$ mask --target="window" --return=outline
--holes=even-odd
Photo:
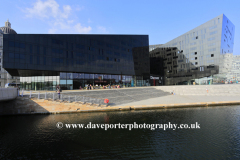
[[[197,55],[197,52],[195,52],[195,55]]]
[[[9,42],[9,47],[14,47],[14,42],[10,41]]]
[[[40,54],[40,48],[41,47],[37,46],[37,54]]]
[[[95,50],[94,47],[89,47],[89,50],[94,51]]]
[[[213,49],[209,49],[208,52],[216,51],[216,48],[211,48]]]
[[[214,54],[211,54],[211,57],[214,57]]]
[[[197,57],[195,57],[195,60],[197,60]]]
[[[197,63],[199,62],[195,62],[195,65],[199,64]]]
[[[204,71],[204,67],[200,67],[200,71]]]
[[[197,48],[198,47],[194,47],[190,48],[190,50],[196,50]]]
[[[54,39],[52,39],[52,43],[58,45],[63,45],[63,41]]]
[[[213,38],[208,38],[208,42],[209,41],[215,40],[215,37],[211,37]]]
[[[25,55],[24,54],[20,54],[20,57],[19,58],[23,60],[25,59]]]
[[[107,47],[111,48],[114,47],[110,44],[106,44]]]
[[[216,28],[217,28],[217,25],[211,27],[209,27],[209,30]]]
[[[44,46],[44,52],[43,50],[45,56],[46,54],[46,48]]]
[[[84,45],[76,44],[76,48],[81,49],[85,49],[85,46]]]
[[[58,54],[62,54],[63,52],[63,50],[59,49],[53,49],[52,47],[52,52]]]
[[[218,32],[216,31],[212,31],[214,32],[210,32],[210,35],[216,34]]]
[[[30,64],[33,64],[33,57],[34,56],[30,55]]]
[[[32,45],[30,45],[30,52],[32,55]]]
[[[37,63],[39,66],[40,62],[40,58],[41,57],[37,56]]]
[[[44,57],[43,60],[43,64],[46,65],[46,57]]]

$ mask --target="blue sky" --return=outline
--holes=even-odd
[[[198,26],[223,13],[232,21],[235,26],[235,30],[234,55],[240,55],[240,7],[240,0],[198,0],[163,0],[91,0],[16,0],[6,1],[6,0],[0,4],[0,26],[4,26],[4,22],[9,18],[13,28],[19,33],[35,33],[44,34],[48,33],[65,34],[145,34],[149,35],[149,44],[163,44]]]

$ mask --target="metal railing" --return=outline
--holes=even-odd
[[[88,104],[101,105],[106,105],[108,104],[104,103],[104,99],[100,98],[98,98],[82,95],[76,95],[60,94],[60,95],[57,93],[49,93],[47,92],[43,93],[37,92],[39,93],[32,93],[32,91],[31,90],[29,94],[24,94],[24,90],[20,90],[19,93],[20,96],[28,96],[30,98],[45,99],[54,101],[67,102],[71,103],[72,102],[78,102],[83,104],[88,103]]]

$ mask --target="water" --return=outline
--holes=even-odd
[[[117,112],[107,112],[72,114],[44,115],[4,116],[0,116],[0,159],[94,159],[240,159],[240,106],[222,106],[220,107],[207,107],[174,109],[158,110],[131,111]],[[130,131],[127,129],[109,129],[106,131],[103,129],[69,129],[65,128],[59,129],[55,126],[57,122],[68,123],[79,123],[88,124],[89,122],[96,123],[106,123],[113,124],[117,123],[128,124],[135,122],[139,124],[147,123],[148,124],[156,123],[160,124],[169,122],[179,124],[191,124],[197,122],[200,124],[201,129],[178,129],[174,130],[170,129],[165,130],[161,129],[152,130],[148,129],[134,129]]]

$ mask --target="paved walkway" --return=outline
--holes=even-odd
[[[160,97],[155,98],[151,98],[146,100],[144,100],[128,103],[123,104],[120,106],[133,106],[146,105],[150,105],[173,104],[190,103],[198,103],[211,102],[215,102],[232,101],[240,101],[240,96],[200,96],[196,95],[192,96],[188,95],[169,95]]]
[[[174,106],[177,107],[179,106],[184,107],[199,106],[222,105],[240,105],[240,84],[230,84],[228,85],[202,85],[198,86],[192,85],[183,86],[185,85],[177,86],[160,86],[128,88],[103,90],[94,90],[90,91],[84,90],[65,91],[61,94],[67,98],[70,96],[87,96],[97,98],[105,99],[105,98],[109,99],[109,107],[101,108],[101,110],[112,108],[123,109],[123,108],[128,109],[141,109],[165,107],[165,108]],[[177,95],[172,95],[169,93],[173,91]]]

